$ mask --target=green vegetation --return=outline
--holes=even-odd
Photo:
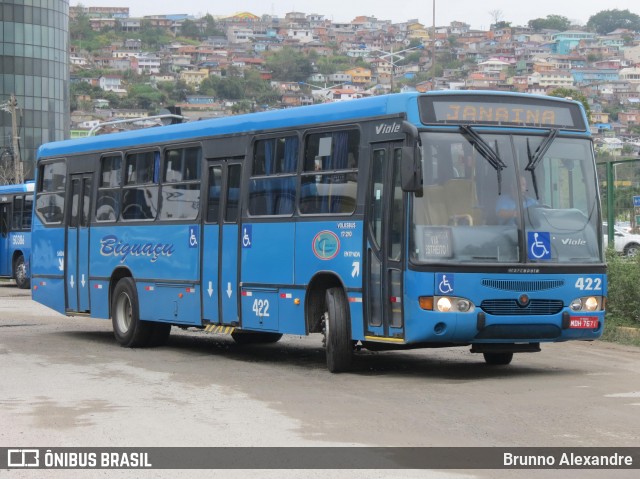
[[[603,10],[590,17],[587,23],[588,28],[595,31],[600,34],[607,34],[616,30],[617,29],[627,29],[633,31],[640,31],[640,16],[631,12],[627,9],[625,10],[613,9],[611,10]]]
[[[550,96],[565,98],[570,98],[581,103],[585,110],[587,118],[589,118],[591,114],[590,106],[587,98],[581,91],[573,89],[567,88],[557,88],[547,94]]]
[[[567,18],[563,16],[559,15],[547,15],[547,18],[539,18],[531,20],[528,23],[529,27],[537,31],[545,29],[556,30],[563,31],[568,30],[571,25],[571,21]]]
[[[640,256],[626,258],[618,255],[611,247],[606,253],[608,268],[608,291],[607,312],[603,339],[618,342],[640,346],[640,335],[635,332],[640,333]]]

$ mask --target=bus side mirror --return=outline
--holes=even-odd
[[[400,168],[401,182],[402,191],[408,192],[421,193],[422,191],[422,172],[420,155],[416,154],[416,148],[412,146],[404,146],[402,149],[402,156]]]

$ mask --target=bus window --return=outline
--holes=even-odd
[[[123,220],[154,220],[157,214],[158,198],[157,169],[159,162],[159,152],[144,152],[126,155],[125,184],[122,195],[122,211],[121,216]]]
[[[33,203],[33,197],[30,195],[25,197],[23,210],[22,215],[22,229],[25,231],[29,231],[31,228],[32,217]]]
[[[200,205],[200,172],[201,150],[199,146],[167,150],[165,154],[165,160],[163,173],[162,200],[159,218],[164,220],[179,219],[196,219]]]
[[[283,138],[276,138],[256,141],[254,152],[252,175],[249,187],[249,214],[253,216],[270,215],[290,215],[294,212],[296,186],[295,175],[297,170],[298,148],[298,138],[294,136]]]
[[[96,206],[96,220],[100,222],[112,221],[116,221],[120,213],[120,204],[122,176],[122,159],[120,155],[115,156],[109,156],[101,158],[100,175],[100,180],[97,197]]]
[[[23,203],[24,198],[21,194],[20,196],[14,196],[13,213],[12,228],[14,231],[18,231],[22,229],[22,223]]]
[[[357,187],[357,179],[359,132],[355,130],[322,133],[309,135],[306,140],[300,203],[300,213],[305,214],[342,213],[349,214],[355,211]]]
[[[241,180],[241,164],[234,164],[228,166],[228,183],[225,214],[225,222],[229,223],[233,223],[237,222],[239,210],[239,204]]]
[[[222,186],[222,167],[217,165],[209,167],[209,180],[208,178],[209,190],[207,204],[207,210],[206,221],[209,223],[218,223]]]
[[[9,230],[8,220],[9,216],[9,203],[0,203],[0,235],[5,238],[8,234]]]
[[[66,164],[62,161],[58,161],[41,165],[40,168],[38,191],[36,199],[36,211],[38,215],[45,224],[61,223],[64,216],[64,210],[66,183]]]

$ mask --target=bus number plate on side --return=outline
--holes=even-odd
[[[253,305],[253,310],[257,317],[270,317],[269,310],[270,304],[268,299],[262,300],[264,299],[255,299]]]
[[[572,316],[570,319],[570,329],[598,329],[598,318],[591,317],[585,316]]]

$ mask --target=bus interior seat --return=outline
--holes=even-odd
[[[425,212],[426,219],[425,219],[424,224],[431,225],[448,225],[448,218],[444,193],[444,189],[442,185],[434,184],[424,186],[424,204],[426,205]]]
[[[448,221],[453,224],[462,225],[471,225],[480,223],[481,215],[481,210],[478,205],[475,189],[475,185],[472,179],[459,178],[455,178],[447,181],[444,186],[444,192]]]

